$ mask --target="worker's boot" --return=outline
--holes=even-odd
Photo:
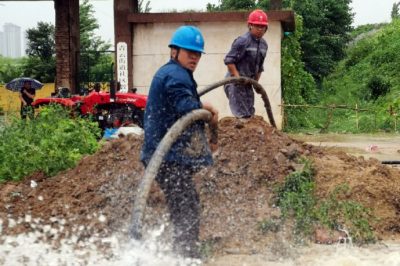
[[[200,245],[197,241],[189,240],[183,240],[179,238],[181,237],[176,237],[174,243],[174,252],[182,256],[182,257],[194,259],[201,259]]]

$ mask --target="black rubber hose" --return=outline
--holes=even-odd
[[[261,94],[262,99],[271,125],[276,128],[276,124],[273,115],[269,99],[267,94],[263,87],[255,80],[247,77],[230,77],[214,83],[200,90],[198,94],[201,96],[218,87],[231,83],[241,83],[252,84],[255,91],[259,94]]]
[[[132,221],[129,234],[136,239],[140,239],[142,237],[143,219],[147,200],[151,185],[156,176],[165,156],[175,141],[186,128],[194,122],[198,120],[210,121],[213,115],[208,111],[204,109],[197,109],[180,118],[168,131],[159,144],[151,158],[147,166],[143,177],[138,187],[134,202],[134,206],[132,214]]]
[[[400,161],[398,160],[385,160],[380,162],[383,164],[400,164]]]
[[[131,227],[129,232],[132,237],[139,240],[142,236],[143,218],[147,200],[151,185],[155,178],[166,154],[172,145],[180,135],[189,125],[198,120],[211,121],[212,115],[209,111],[202,109],[197,109],[179,119],[168,131],[159,144],[150,161],[146,168],[145,173],[139,185],[136,193],[132,215]],[[261,94],[271,125],[276,128],[275,120],[274,120],[269,100],[265,91],[257,81],[246,77],[231,77],[212,84],[204,88],[199,93],[199,97],[218,87],[231,83],[243,83],[252,84],[257,93]],[[211,142],[216,143],[218,136],[218,128],[210,126],[211,134]]]

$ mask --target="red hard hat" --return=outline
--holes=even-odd
[[[261,25],[268,26],[268,19],[267,14],[260,9],[256,9],[249,14],[248,21],[249,24]]]

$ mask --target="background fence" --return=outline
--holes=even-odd
[[[293,110],[299,110],[302,114],[296,113],[296,117],[301,117],[313,124],[315,128],[319,128],[321,133],[332,131],[340,132],[341,131],[355,132],[388,131],[398,132],[398,112],[392,105],[387,110],[378,112],[376,109],[362,108],[357,104],[353,106],[345,105],[309,105],[281,104],[284,119],[283,122],[283,128],[288,127],[288,116],[293,115]],[[306,129],[310,125],[304,126]]]
[[[342,132],[368,132],[384,130],[398,132],[398,111],[392,105],[383,113],[379,113],[375,110],[366,108],[362,108],[357,104],[353,106],[343,105],[309,105],[281,104],[282,114],[284,118],[283,123],[284,130],[288,124],[288,116],[292,115],[292,110],[299,110],[303,113],[301,115],[306,120],[312,121],[314,128],[318,128],[322,134],[329,131]],[[4,85],[0,85],[0,114],[4,113],[11,114],[18,114],[20,109],[19,93],[7,90]],[[45,83],[42,89],[36,91],[36,98],[46,97],[50,97],[55,90],[55,83]],[[109,91],[109,83],[105,82],[101,83],[101,91]],[[93,88],[95,82],[88,82],[89,89]],[[310,128],[310,125],[303,125],[305,129]],[[297,127],[301,128],[302,126]]]

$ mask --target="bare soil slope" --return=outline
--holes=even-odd
[[[274,186],[283,181],[286,176],[298,167],[297,160],[300,156],[309,157],[313,162],[316,170],[317,196],[323,198],[339,184],[348,183],[351,190],[345,197],[359,202],[372,209],[378,219],[373,225],[378,237],[382,239],[400,239],[400,171],[380,164],[377,160],[352,157],[344,153],[316,147],[293,140],[285,134],[271,127],[258,116],[246,122],[241,122],[233,118],[226,118],[220,121],[219,136],[220,147],[214,166],[199,173],[196,178],[202,204],[201,227],[201,239],[206,242],[213,243],[216,252],[239,249],[243,252],[259,252],[267,247],[271,236],[260,232],[258,224],[262,220],[280,216],[279,209],[274,207],[272,199]],[[142,137],[130,136],[107,142],[97,154],[83,158],[77,167],[50,178],[45,177],[39,173],[29,177],[20,183],[8,182],[0,185],[0,218],[2,222],[2,234],[16,234],[36,231],[38,223],[60,228],[63,234],[56,234],[50,230],[44,232],[48,240],[56,240],[75,235],[83,239],[92,236],[107,236],[116,231],[125,232],[130,218],[134,195],[138,183],[144,172],[144,168],[139,161],[139,153],[142,142]],[[162,215],[166,213],[164,198],[157,185],[153,184],[145,219],[151,224],[157,223]]]

